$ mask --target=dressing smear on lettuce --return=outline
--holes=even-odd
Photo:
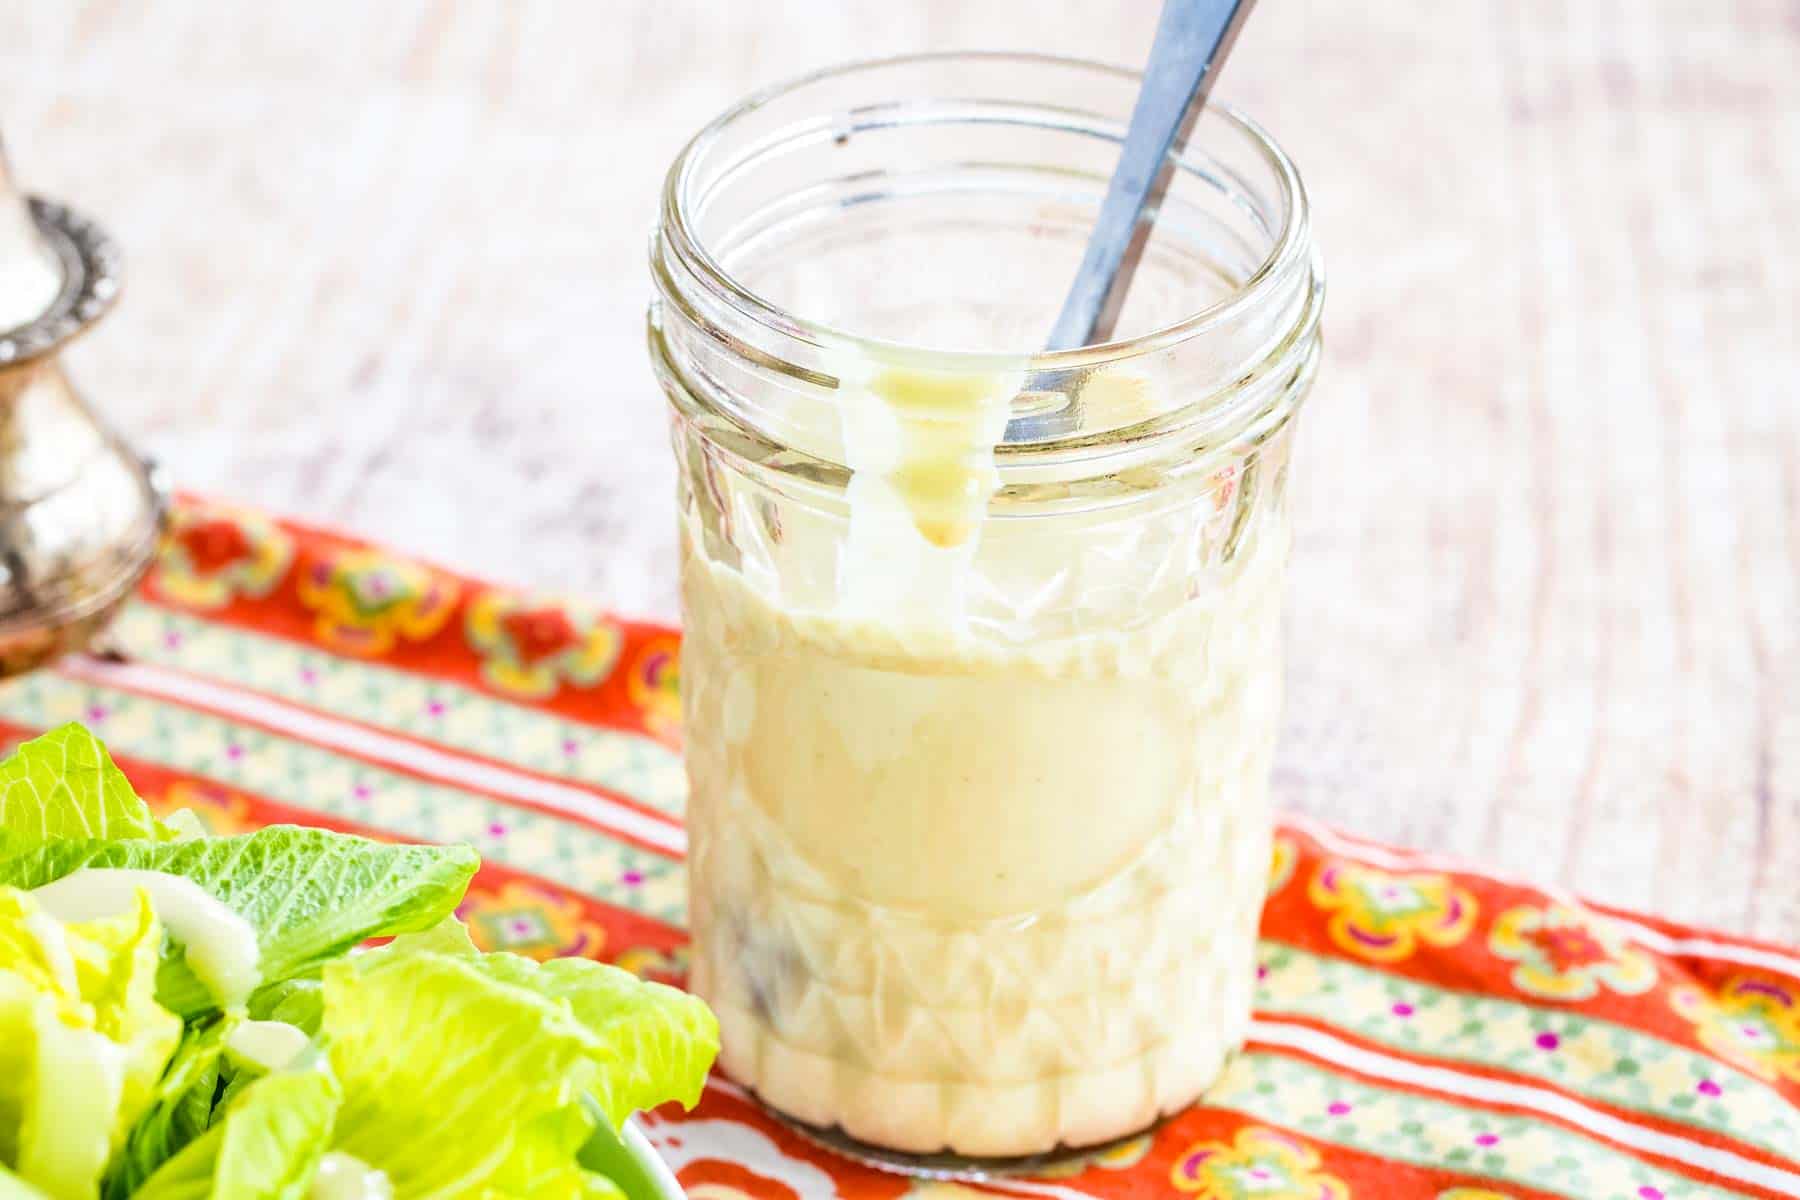
[[[410,1197],[634,1197],[638,1175],[619,1168],[617,1129],[632,1112],[669,1101],[696,1102],[717,1049],[717,1022],[698,999],[586,959],[544,963],[477,951],[453,914],[479,861],[469,848],[391,845],[310,828],[274,827],[231,838],[206,838],[189,822],[158,823],[90,731],[71,724],[25,744],[0,765],[0,1200],[406,1200]],[[392,942],[353,957],[352,949],[377,936]]]
[[[83,868],[34,889],[31,895],[46,912],[63,921],[93,920],[131,909],[139,894],[145,895],[170,934],[184,945],[186,962],[222,1008],[241,1007],[261,980],[258,975],[259,949],[255,930],[248,922],[189,879],[157,871],[119,868]]]

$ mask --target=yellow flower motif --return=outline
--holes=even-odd
[[[500,591],[486,591],[468,605],[464,626],[470,643],[483,654],[482,677],[498,690],[530,699],[553,696],[564,680],[577,687],[590,687],[606,680],[618,657],[623,638],[616,624],[573,601],[529,598]]]
[[[169,785],[160,798],[146,798],[152,810],[160,819],[166,819],[176,812],[184,810],[191,813],[209,836],[221,837],[252,831],[259,826],[251,815],[248,797],[229,789],[206,781],[178,780]]]
[[[1632,946],[1616,924],[1586,910],[1555,903],[1547,907],[1519,906],[1506,911],[1495,920],[1489,939],[1489,948],[1496,956],[1517,963],[1510,976],[1514,986],[1532,995],[1559,1000],[1582,1000],[1595,995],[1601,984],[1619,994],[1636,995],[1651,989],[1658,976],[1650,957]]]
[[[637,706],[650,732],[671,741],[679,735],[681,716],[679,689],[679,640],[671,635],[661,635],[649,639],[635,656],[628,678],[628,691],[631,701]]]
[[[1348,1200],[1351,1191],[1340,1179],[1317,1170],[1322,1160],[1314,1148],[1294,1136],[1263,1127],[1250,1127],[1239,1130],[1231,1144],[1220,1141],[1200,1142],[1177,1158],[1171,1172],[1171,1182],[1177,1190],[1194,1193],[1199,1200]]]
[[[1446,875],[1429,873],[1398,874],[1334,860],[1324,865],[1309,883],[1309,896],[1314,904],[1331,913],[1327,929],[1335,944],[1361,957],[1380,962],[1398,962],[1411,956],[1420,942],[1443,948],[1462,942],[1474,924],[1478,908],[1474,897]]]
[[[587,917],[579,901],[526,882],[509,882],[496,891],[471,889],[458,910],[478,948],[484,951],[508,951],[542,961],[562,955],[597,958],[604,945],[604,930]]]
[[[391,649],[401,637],[417,642],[431,636],[444,626],[455,606],[457,587],[454,581],[422,565],[372,550],[345,547],[320,553],[298,577],[300,600],[315,613],[315,632],[322,642],[336,649],[360,655],[379,655]]]
[[[239,595],[266,596],[283,578],[293,558],[293,540],[276,523],[257,513],[208,504],[182,505],[172,508],[158,561],[150,576],[151,589],[166,598],[189,607],[204,609],[223,608]]]
[[[1072,1156],[1067,1160],[1033,1172],[1035,1178],[1050,1180],[1070,1178],[1082,1174],[1091,1167],[1109,1171],[1128,1171],[1142,1161],[1149,1151],[1153,1139],[1148,1135],[1141,1135],[1090,1153]]]
[[[1697,987],[1680,987],[1670,995],[1674,1009],[1694,1024],[1697,1040],[1718,1056],[1766,1080],[1800,1082],[1800,988],[1772,978],[1739,975],[1731,979],[1712,997]]]
[[[685,980],[689,967],[689,949],[684,945],[667,951],[645,946],[632,947],[618,954],[614,960],[614,964],[639,976],[665,982]]]
[[[1282,889],[1292,876],[1298,859],[1298,848],[1293,839],[1277,835],[1272,842],[1270,871],[1265,894],[1272,895]]]

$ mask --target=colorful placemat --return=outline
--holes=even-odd
[[[1706,1196],[1800,1196],[1800,953],[1589,904],[1454,863],[1367,843],[1300,820],[1284,820],[1274,848],[1251,1043],[1199,1106],[1125,1147],[1046,1177],[1011,1180],[987,1193],[1059,1197],[1195,1196],[1201,1200],[1348,1200],[1359,1198],[1662,1200]],[[585,954],[677,983],[685,972],[677,638],[668,628],[622,620],[579,601],[488,586],[345,536],[190,497],[178,505],[163,554],[116,626],[117,657],[81,657],[0,687],[0,736],[16,740],[72,718],[95,728],[154,807],[194,809],[216,833],[296,821],[389,838],[472,842],[486,860],[461,912],[482,946],[534,955]],[[645,1127],[695,1199],[948,1197],[978,1194],[965,1185],[909,1182],[846,1164],[792,1137],[722,1079],[693,1114],[649,1113]]]

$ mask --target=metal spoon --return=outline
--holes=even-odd
[[[1255,0],[1165,0],[1126,138],[1078,273],[1045,348],[1058,351],[1097,343],[1110,339],[1161,201],[1169,186],[1176,157],[1197,121],[1209,90]]]

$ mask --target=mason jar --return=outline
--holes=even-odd
[[[1197,1099],[1245,1036],[1252,998],[1256,931],[1270,866],[1269,771],[1278,718],[1289,452],[1295,416],[1318,362],[1321,274],[1295,166],[1254,122],[1221,104],[1207,108],[1177,163],[1113,340],[1081,349],[1040,352],[1096,216],[1136,94],[1136,74],[1083,61],[967,53],[870,61],[823,71],[749,97],[698,132],[669,170],[652,251],[651,358],[669,401],[678,467],[693,987],[718,1012],[724,1071],[778,1113],[818,1135],[900,1165],[997,1164],[1128,1137]]]

